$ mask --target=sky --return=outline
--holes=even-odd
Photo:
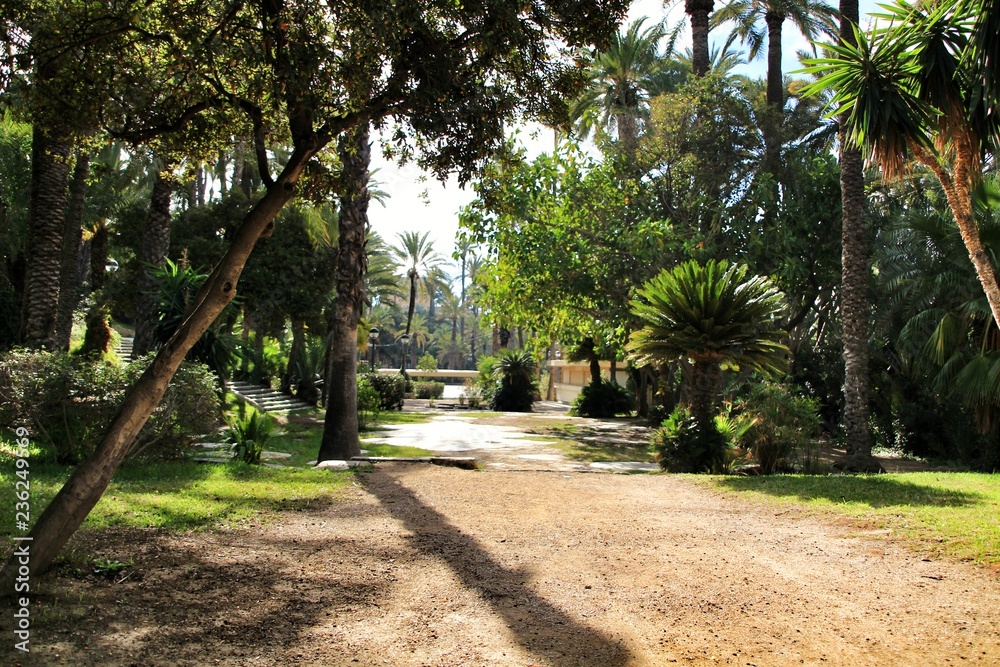
[[[369,217],[373,230],[390,243],[394,244],[397,234],[407,231],[428,231],[437,251],[450,259],[458,226],[458,211],[475,197],[471,185],[461,188],[453,177],[444,185],[412,164],[400,166],[383,158],[376,139],[372,154],[372,169],[378,169],[374,176],[379,188],[389,195],[383,204],[373,201],[369,209]],[[639,0],[632,5],[628,14],[628,22],[644,17],[650,18],[649,25],[666,17],[667,26],[673,26],[684,17],[682,1],[669,3],[665,10],[663,0]],[[797,50],[811,48],[807,41],[790,25],[785,26],[782,42],[784,56],[783,71],[787,73],[800,67],[796,54]],[[552,131],[536,126],[525,126],[517,129],[530,157],[552,148]],[[763,79],[765,72],[764,61],[758,60],[741,68],[738,72]],[[861,0],[860,6],[862,18],[875,8],[875,0]],[[690,29],[678,39],[679,48],[683,50],[690,47]],[[728,28],[712,30],[711,39],[722,41],[728,34]],[[716,0],[717,5],[723,4],[724,0]]]

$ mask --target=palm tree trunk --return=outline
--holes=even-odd
[[[156,328],[159,317],[159,298],[156,281],[152,274],[153,269],[164,266],[169,250],[170,238],[170,199],[172,191],[171,181],[162,177],[162,172],[158,170],[155,177],[146,224],[140,247],[139,260],[142,265],[138,286],[139,288],[136,312],[136,327],[133,345],[132,358],[136,359],[148,353],[154,348],[156,341]]]
[[[714,419],[716,415],[717,396],[722,375],[721,367],[717,360],[710,359],[695,359],[690,372],[690,385],[687,392],[691,413],[702,429],[714,428]]]
[[[32,169],[28,234],[27,267],[23,299],[22,322],[22,341],[27,347],[52,348],[58,346],[55,337],[63,247],[64,213],[66,205],[71,143],[68,139],[48,135],[40,125],[36,124],[33,130],[32,147]]]
[[[309,160],[322,148],[323,142],[314,135],[298,145],[273,185],[245,216],[227,251],[199,291],[189,309],[188,314],[167,343],[160,350],[151,364],[127,392],[119,409],[91,456],[79,465],[46,508],[30,532],[31,541],[29,575],[34,575],[47,569],[99,500],[137,435],[164,394],[171,379],[187,353],[235,296],[238,279],[257,239],[273,228],[273,221],[284,205],[293,197],[297,181]],[[20,574],[17,558],[10,558],[0,573],[0,595],[13,590],[14,579]]]
[[[769,9],[765,16],[768,33],[767,72],[766,102],[769,107],[781,109],[784,105],[784,93],[782,63],[782,27],[785,20],[785,15]]]
[[[704,77],[709,71],[711,66],[709,52],[709,16],[714,8],[714,0],[685,0],[685,12],[690,17],[692,33],[692,65],[695,77]]]
[[[368,265],[365,243],[368,224],[370,147],[368,125],[363,125],[356,129],[353,135],[342,139],[339,148],[340,159],[342,164],[338,247],[336,273],[336,299],[334,307],[330,365],[332,370],[322,439],[317,461],[344,460],[360,455],[357,412],[357,331],[365,303],[365,289],[364,278]]]
[[[106,220],[100,220],[97,224],[91,239],[90,250],[90,291],[94,292],[103,288],[106,283],[107,277],[108,249],[108,229]]]
[[[56,338],[58,349],[69,350],[73,321],[73,315],[81,297],[80,282],[80,252],[82,241],[82,222],[89,169],[90,155],[79,151],[70,184],[69,199],[65,220],[60,275],[60,285],[56,325]]]
[[[842,277],[840,301],[842,321],[843,358],[845,365],[843,432],[848,455],[856,463],[871,460],[871,441],[869,427],[868,327],[870,306],[868,295],[869,264],[868,259],[869,250],[864,218],[865,204],[863,161],[860,151],[850,148],[843,129],[840,136],[840,156],[842,203]],[[858,0],[840,0],[841,22],[840,36],[842,41],[854,44],[853,26],[858,23]],[[841,118],[841,128],[847,127],[846,118]]]

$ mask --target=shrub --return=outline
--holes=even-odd
[[[657,461],[662,469],[673,472],[698,473],[702,472],[723,473],[729,469],[732,458],[732,450],[724,434],[720,432],[714,422],[707,428],[702,427],[685,406],[678,405],[659,429],[655,430],[651,441],[657,455]]]
[[[69,464],[77,463],[91,453],[104,430],[116,413],[127,388],[132,385],[152,359],[147,357],[125,364],[69,356],[63,353],[33,352],[15,350],[0,358],[0,426],[24,425],[30,428],[38,445],[57,462]],[[203,364],[184,363],[179,368],[160,402],[130,448],[129,457],[176,458],[195,436],[209,432],[217,426],[221,414],[215,375]]]
[[[438,370],[437,361],[435,357],[426,353],[421,356],[417,363],[417,369],[423,371],[434,371]]]
[[[420,381],[415,383],[415,390],[416,398],[425,399],[439,399],[443,395],[444,389],[444,383],[429,381]]]
[[[277,419],[269,414],[260,412],[251,406],[244,415],[235,417],[228,420],[229,426],[223,432],[224,441],[232,444],[232,449],[235,457],[248,464],[256,465],[260,464],[261,456],[268,441],[279,432]]]
[[[464,399],[468,403],[469,407],[475,409],[483,405],[484,401],[482,389],[478,382],[472,378],[467,378],[464,383],[463,390],[460,397],[460,400]]]
[[[524,351],[514,351],[504,350],[492,366],[492,372],[497,381],[490,405],[491,409],[497,411],[530,412],[538,390],[533,379],[536,366],[534,361],[529,353]]]
[[[807,448],[820,425],[820,419],[817,403],[813,399],[794,395],[785,386],[770,382],[761,382],[751,386],[747,394],[733,406],[740,419],[746,423],[746,428],[739,438],[738,444],[751,452],[758,463],[762,474],[771,474],[777,471],[790,469],[791,458],[794,453]]]
[[[372,386],[378,394],[381,400],[381,410],[402,410],[406,389],[406,380],[401,374],[393,373],[382,374],[376,373],[370,373],[363,376]]]
[[[607,418],[623,413],[630,413],[633,402],[629,392],[623,387],[615,382],[603,379],[598,383],[592,382],[583,387],[582,391],[573,402],[571,414],[584,417]]]
[[[381,397],[371,381],[370,376],[359,376],[357,386],[357,398],[358,424],[360,429],[367,429],[371,422],[377,418],[382,409],[382,401]]]

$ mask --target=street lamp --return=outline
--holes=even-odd
[[[406,377],[407,354],[409,341],[409,335],[404,333],[401,337],[400,340],[402,344],[402,348],[403,352],[402,356],[401,373]]]
[[[372,372],[375,372],[375,364],[376,344],[379,337],[379,331],[377,327],[372,327],[369,331],[368,337],[369,345],[371,352],[371,366]]]

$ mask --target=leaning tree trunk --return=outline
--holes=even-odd
[[[868,296],[869,267],[868,262],[868,239],[864,221],[865,205],[863,162],[860,151],[849,147],[844,130],[840,130],[840,156],[842,203],[842,278],[840,300],[842,323],[843,356],[845,367],[843,430],[848,456],[856,462],[871,460],[871,440],[869,430],[868,324],[870,306]],[[858,0],[841,0],[841,41],[854,43],[853,27],[858,21]],[[846,118],[841,118],[841,128],[847,127]]]
[[[27,266],[22,309],[22,342],[30,348],[53,348],[58,345],[55,336],[62,260],[63,236],[71,143],[68,139],[50,136],[37,124],[33,129],[32,148],[32,167],[28,232]]]
[[[338,147],[342,165],[340,194],[341,212],[339,218],[339,234],[336,272],[337,280],[336,286],[337,292],[333,315],[333,339],[331,349],[332,379],[329,391],[322,440],[317,460],[347,460],[360,454],[357,412],[357,332],[365,302],[365,290],[364,279],[368,266],[365,244],[368,223],[370,146],[368,125],[357,127],[353,136],[344,137]]]
[[[101,497],[113,475],[124,459],[133,441],[164,394],[171,379],[187,353],[235,296],[238,278],[258,238],[271,232],[276,215],[294,195],[296,183],[310,158],[322,147],[323,142],[314,134],[307,139],[300,140],[279,177],[244,218],[227,251],[200,289],[183,321],[169,340],[160,350],[151,364],[127,392],[119,409],[91,456],[78,466],[42,514],[30,532],[31,541],[29,574],[33,575],[46,570]],[[11,594],[19,570],[19,562],[13,556],[0,572],[0,596]]]
[[[80,284],[80,251],[82,243],[82,221],[89,170],[90,156],[85,152],[78,152],[69,191],[69,201],[65,217],[60,275],[60,284],[56,324],[56,341],[59,349],[69,350],[73,321],[73,315],[81,295]]]
[[[139,258],[141,264],[137,305],[135,334],[133,345],[132,358],[136,359],[153,350],[156,343],[156,329],[160,313],[156,279],[152,276],[154,270],[164,265],[169,251],[170,237],[170,199],[172,191],[172,184],[169,178],[163,178],[163,172],[158,170],[154,181],[146,227],[142,236]]]
[[[709,52],[709,16],[714,8],[714,0],[685,0],[685,12],[690,17],[692,33],[692,67],[695,77],[700,78],[706,76],[711,66]]]

